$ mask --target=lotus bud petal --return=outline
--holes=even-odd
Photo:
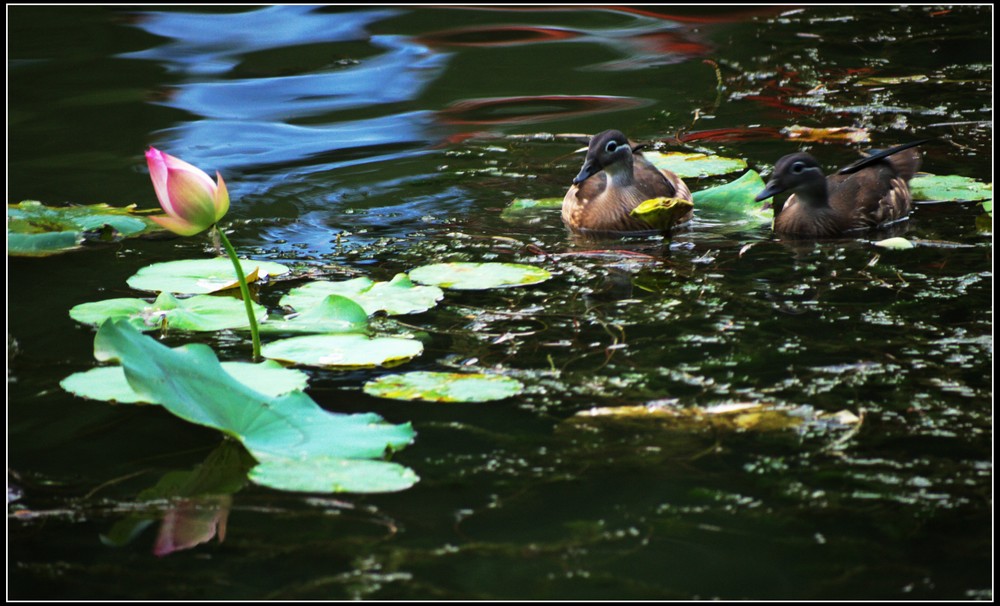
[[[209,228],[223,218],[229,207],[228,191],[219,173],[217,173],[218,185],[204,172],[191,164],[151,147],[146,153],[151,178],[158,200],[167,216],[150,217],[163,227],[180,235],[194,235]]]

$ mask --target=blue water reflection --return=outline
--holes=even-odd
[[[321,13],[314,6],[276,6],[238,13],[217,14],[166,12],[143,12],[136,25],[150,33],[174,40],[163,45],[144,51],[121,55],[125,57],[158,61],[170,70],[195,75],[204,75],[226,73],[240,62],[242,56],[252,52],[315,43],[366,40],[369,35],[365,27],[376,21],[397,15],[397,10],[378,10],[343,13]]]
[[[447,55],[436,54],[404,37],[396,36],[372,36],[369,44],[385,52],[372,58],[361,60],[357,66],[336,71],[276,77],[188,83],[180,85],[167,104],[210,118],[250,120],[290,120],[351,108],[406,101],[417,98],[428,81],[438,75],[446,62]]]
[[[320,116],[344,110],[415,100],[429,81],[441,73],[449,55],[434,52],[404,36],[371,36],[366,29],[373,22],[396,15],[400,11],[384,10],[326,14],[314,7],[278,6],[244,12],[218,15],[155,12],[144,14],[136,26],[173,41],[145,51],[125,55],[131,58],[157,61],[172,71],[185,73],[193,78],[176,85],[164,104],[203,118],[181,123],[158,134],[156,144],[182,154],[188,161],[230,174],[304,163],[322,156],[323,160],[300,168],[303,173],[331,170],[360,163],[387,161],[415,153],[433,138],[426,132],[431,120],[427,112],[410,111],[357,120],[338,116],[325,124],[294,124],[297,119]],[[367,43],[377,53],[349,67],[282,76],[226,79],[224,75],[238,66],[248,53],[296,45],[349,41]]]
[[[323,154],[344,152],[344,158],[300,167],[299,172],[328,170],[358,164],[391,160],[399,157],[398,146],[429,142],[431,138],[427,131],[432,121],[428,112],[409,112],[364,120],[338,122],[320,126],[302,126],[270,121],[251,122],[239,120],[208,119],[185,123],[158,133],[157,144],[167,149],[182,149],[184,158],[193,164],[226,172],[245,171],[251,168],[260,169],[281,165],[296,164]],[[381,146],[397,146],[397,152],[380,154],[374,149]],[[412,154],[422,153],[415,149]]]

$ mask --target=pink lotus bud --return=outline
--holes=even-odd
[[[146,153],[146,157],[155,192],[166,216],[150,217],[163,227],[182,236],[194,235],[214,225],[225,215],[229,207],[229,198],[227,189],[221,175],[217,173],[218,185],[204,172],[190,164],[151,147]]]

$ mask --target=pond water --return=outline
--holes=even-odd
[[[446,261],[505,261],[543,265],[555,277],[534,287],[448,294],[437,308],[401,319],[426,333],[424,353],[405,370],[485,370],[519,378],[528,387],[522,396],[485,404],[430,404],[379,399],[361,393],[362,384],[391,370],[310,370],[309,395],[328,411],[377,413],[393,423],[413,423],[417,440],[392,458],[421,476],[415,487],[399,493],[318,495],[274,491],[244,481],[224,495],[182,503],[138,497],[168,473],[191,471],[216,456],[241,462],[246,455],[211,430],[189,425],[159,409],[83,400],[61,390],[60,379],[93,366],[93,329],[72,322],[66,312],[81,302],[134,295],[124,280],[151,262],[210,256],[208,238],[128,240],[46,259],[8,258],[8,598],[31,599],[990,599],[992,589],[992,222],[976,202],[920,205],[902,235],[923,245],[902,252],[874,248],[872,235],[791,245],[774,239],[768,226],[700,210],[690,229],[664,237],[582,242],[569,238],[555,209],[507,220],[500,213],[515,198],[561,197],[580,166],[585,135],[610,128],[675,149],[740,157],[765,175],[782,154],[808,148],[829,170],[857,159],[861,150],[925,138],[923,169],[992,182],[992,7],[981,7],[456,8],[245,7],[208,10],[17,6],[8,8],[8,201],[156,206],[142,154],[149,144],[225,177],[234,201],[225,221],[241,255],[285,262],[333,280],[365,275],[383,281],[422,264]],[[658,419],[579,416],[590,409],[652,404],[678,409],[747,403],[856,415],[861,422],[793,428],[666,423]],[[208,526],[224,519],[225,537],[155,556],[158,533],[185,515]],[[205,341],[224,359],[249,359],[250,344],[239,333],[168,335],[166,345]],[[801,142],[780,134],[789,126],[865,128],[871,142]],[[275,309],[287,283],[262,287],[260,301]],[[693,191],[726,179],[689,179]]]

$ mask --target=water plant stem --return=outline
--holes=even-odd
[[[261,345],[258,325],[252,307],[252,301],[245,275],[234,248],[217,223],[214,227],[222,244],[234,266],[240,287],[241,293],[246,309],[252,337],[253,349],[253,361],[256,362],[261,359]]]

